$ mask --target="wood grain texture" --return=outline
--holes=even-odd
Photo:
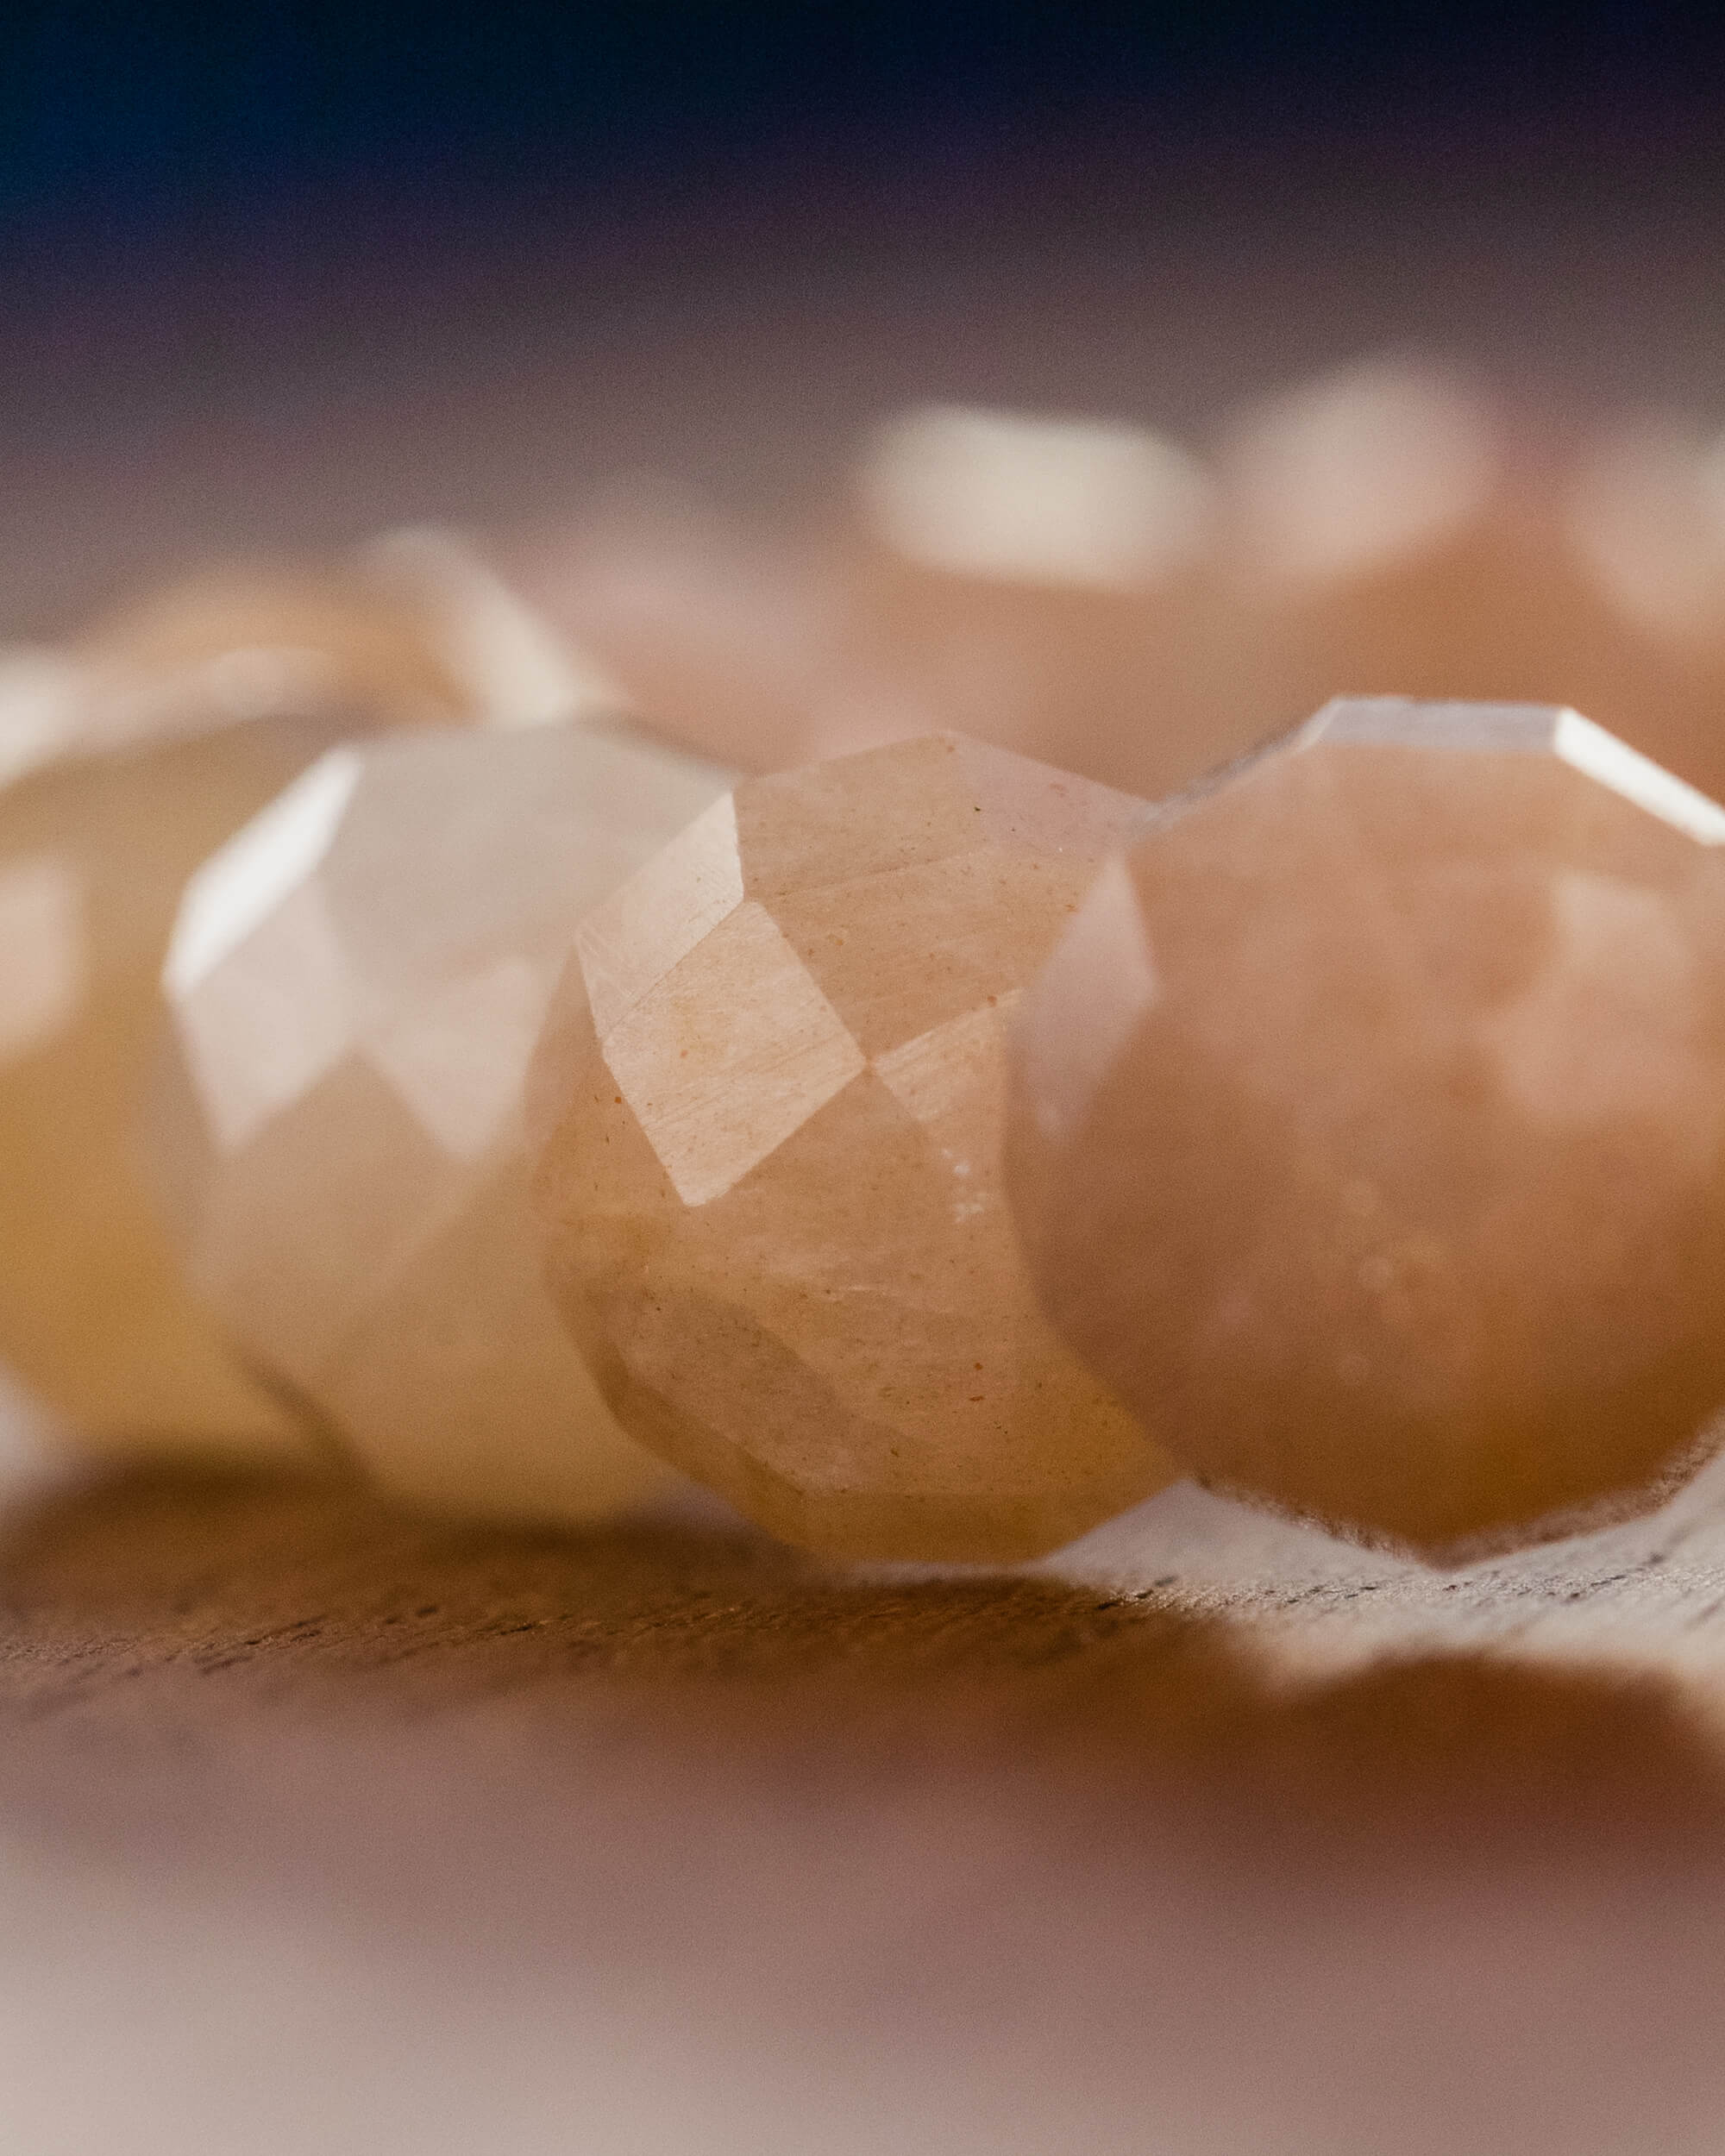
[[[1674,1687],[1461,1654],[1388,1663],[1338,1683],[1292,1688],[1239,1627],[1027,1577],[872,1578],[824,1570],[758,1539],[687,1529],[528,1539],[411,1520],[342,1482],[137,1475],[50,1498],[14,1520],[0,1561],[0,2029],[25,2052],[9,2102],[47,2149],[73,2127],[120,2149],[442,2147],[864,2149],[919,2140],[958,2149],[1560,2151],[1709,2148],[1724,2095],[1715,2039],[1725,1953],[1725,1777]],[[110,1972],[149,1946],[148,1968],[117,2002]]]

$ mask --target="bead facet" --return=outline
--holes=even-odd
[[[1506,1535],[1595,1501],[1643,1504],[1725,1405],[1725,811],[1570,710],[1342,699],[1284,742],[1168,806],[1099,880],[1023,1010],[1016,1033],[1008,1175],[1043,1307],[1067,1338],[1198,1474],[1297,1510],[1437,1549],[1479,1535]]]
[[[160,1176],[183,1232],[191,1278],[248,1360],[353,1446],[384,1485],[422,1503],[501,1517],[593,1518],[649,1497],[671,1482],[667,1470],[618,1431],[544,1294],[528,1206],[519,1089],[548,997],[579,917],[721,789],[728,775],[638,738],[585,727],[549,726],[510,734],[430,733],[347,746],[327,755],[201,868],[189,886],[165,968],[177,1050],[164,1076],[157,1142]]]
[[[624,1426],[785,1539],[842,1555],[908,1559],[1014,1559],[1051,1548],[1156,1489],[1171,1471],[1132,1417],[1056,1340],[1038,1313],[1000,1189],[1005,1019],[1105,855],[1145,812],[1134,799],[962,738],[940,735],[741,785],[586,918],[540,1049],[530,1091],[553,1289]]]

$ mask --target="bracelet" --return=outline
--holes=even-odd
[[[179,1093],[198,1112],[187,1247],[191,1277],[254,1369],[347,1438],[385,1482],[448,1504],[548,1503],[589,1518],[642,1499],[662,1459],[781,1538],[839,1557],[995,1563],[1040,1554],[1193,1470],[1235,1490],[1437,1551],[1658,1492],[1725,1395],[1725,812],[1572,711],[1343,699],[1289,737],[1162,809],[961,736],[934,736],[734,786],[654,851],[718,774],[591,727],[420,737],[332,751],[191,879],[167,960]]]
[[[1441,1557],[1653,1503],[1704,1451],[1721,1401],[1717,953],[1718,807],[1573,711],[1352,699],[1162,806],[961,735],[926,735],[765,777],[741,778],[612,719],[529,723],[612,699],[602,679],[564,680],[486,573],[419,534],[373,553],[399,636],[416,575],[467,638],[403,669],[428,718],[462,717],[476,651],[511,650],[512,724],[349,737],[356,695],[305,721],[307,683],[211,676],[226,709],[164,741],[160,711],[112,699],[103,758],[50,757],[8,793],[0,926],[22,951],[0,1012],[0,1112],[34,1117],[37,1141],[0,1179],[0,1352],[80,1432],[251,1452],[336,1442],[401,1496],[449,1510],[582,1521],[674,1499],[691,1476],[779,1536],[837,1556],[1001,1563],[1047,1551],[1189,1472],[1237,1495]],[[92,943],[159,937],[184,882],[163,979],[172,1020],[147,1087],[147,1200],[110,1139],[153,1025],[147,993],[88,996],[76,954]],[[1154,483],[1197,516],[1193,474],[1171,467]],[[74,793],[84,874],[69,874],[60,844]],[[1005,519],[1020,550],[1058,542]]]

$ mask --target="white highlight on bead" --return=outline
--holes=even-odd
[[[163,970],[163,987],[172,997],[186,995],[246,939],[311,871],[327,851],[361,774],[362,761],[356,750],[334,749],[315,763],[198,869],[188,882]]]
[[[1556,755],[1564,761],[1704,846],[1725,844],[1725,808],[1571,708],[1559,714],[1552,746]]]
[[[575,943],[597,1035],[603,1041],[630,1010],[715,927],[743,902],[744,893],[734,797],[726,793],[698,817],[677,842],[656,856],[586,914],[576,931]]]
[[[596,663],[571,650],[543,618],[457,533],[424,525],[392,530],[371,542],[358,558],[364,572],[394,592],[426,608],[436,626],[445,661],[460,677],[493,725],[530,727],[598,712],[615,713],[627,706],[626,693]]]

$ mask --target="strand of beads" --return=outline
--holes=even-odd
[[[1718,1407],[1717,830],[1708,671],[1724,560],[1709,449],[1666,430],[1610,437],[1565,481],[1530,478],[1480,400],[1405,370],[1376,368],[1316,385],[1245,423],[1211,472],[1136,430],[929,411],[879,436],[845,517],[708,594],[709,645],[669,700],[693,734],[714,699],[706,659],[750,661],[750,624],[778,654],[775,755],[870,739],[890,743],[743,782],[633,731],[546,718],[641,690],[629,648],[608,680],[565,650],[489,567],[438,534],[402,534],[340,573],[206,581],[7,669],[0,799],[2,1353],[65,1420],[99,1443],[281,1450],[333,1436],[401,1495],[463,1512],[586,1520],[662,1496],[691,1473],[779,1534],[839,1555],[1002,1561],[1043,1551],[1188,1471],[1289,1508],[1436,1551],[1648,1499],[1700,1448]],[[1684,779],[1561,710],[1354,700],[1156,812],[1096,775],[1157,790],[1247,738],[1274,705],[1356,664],[1431,686],[1540,683],[1590,682]],[[177,1263],[132,1167],[134,1103],[172,907],[197,862],[166,957],[173,1025],[147,1118],[156,1195],[178,1234]],[[1091,777],[925,727],[956,712]],[[353,743],[354,725],[437,721],[432,730]],[[648,651],[677,663],[675,591]]]

